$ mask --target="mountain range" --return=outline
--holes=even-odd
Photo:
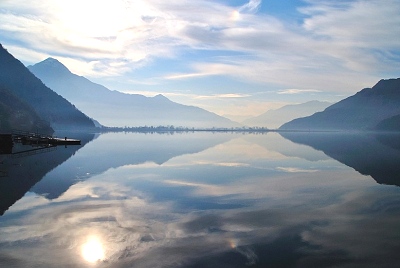
[[[378,130],[376,129],[400,130],[399,122],[400,108],[400,78],[394,79],[381,80],[371,88],[366,88],[351,96],[330,106],[323,111],[319,112],[307,117],[295,119],[281,126],[279,130]]]
[[[138,94],[127,94],[111,90],[101,85],[95,83],[82,76],[77,75],[69,71],[69,69],[56,59],[49,58],[32,66],[28,66],[30,71],[39,78],[48,86],[71,102],[82,111],[89,116],[97,120],[103,125],[116,127],[133,126],[174,126],[206,128],[217,127],[238,127],[240,124],[218,115],[197,107],[179,104],[172,101],[162,95],[158,95],[154,97],[148,97]]]
[[[283,124],[297,118],[311,115],[315,113],[323,110],[332,104],[328,102],[312,101],[308,102],[299,104],[287,105],[275,110],[270,110],[258,116],[244,120],[242,124],[246,126],[252,127],[256,126],[261,127],[267,127],[271,129],[275,129],[280,127]]]
[[[13,129],[51,133],[55,130],[62,129],[92,129],[101,124],[112,127],[137,126],[166,126],[204,128],[226,128],[239,127],[243,125],[198,107],[185,105],[174,102],[162,95],[147,97],[137,94],[127,94],[111,90],[101,85],[92,82],[84,77],[72,73],[61,63],[57,59],[50,58],[27,68],[0,45],[0,132],[6,132]],[[296,105],[289,105],[276,110],[271,110],[259,116],[244,121],[245,126],[261,126],[271,128],[275,128],[281,125],[278,130],[371,130],[400,131],[400,78],[381,80],[371,88],[366,88],[355,94],[332,105],[328,103],[315,101]]]
[[[0,44],[0,87],[3,91],[2,99],[2,116],[0,124],[0,130],[5,131],[9,128],[23,128],[19,130],[29,130],[33,129],[48,130],[45,132],[51,132],[56,129],[71,129],[75,128],[83,129],[94,128],[94,122],[65,99],[47,87],[24,66],[20,61],[15,58]],[[28,126],[24,127],[19,123],[15,124],[14,120],[21,110],[21,115]],[[7,107],[11,107],[11,111]]]

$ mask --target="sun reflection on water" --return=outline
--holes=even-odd
[[[81,249],[81,253],[83,258],[88,262],[94,263],[98,261],[104,260],[105,254],[104,256],[104,251],[102,243],[98,237],[96,236],[90,236],[82,246]]]
[[[233,249],[235,249],[237,246],[237,240],[233,238],[229,239],[228,238],[228,243],[230,248]]]

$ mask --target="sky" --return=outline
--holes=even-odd
[[[37,0],[33,1],[17,0],[0,0],[0,43],[12,54],[26,65],[34,64],[50,57],[56,58],[76,74],[81,75],[112,90],[149,96],[161,94],[176,102],[200,107],[235,120],[260,114],[270,109],[275,109],[287,104],[301,103],[312,100],[336,102],[366,87],[371,87],[381,79],[400,77],[400,0],[212,0]]]

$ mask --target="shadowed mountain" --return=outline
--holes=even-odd
[[[343,133],[321,132],[315,133],[311,132],[307,133],[291,132],[282,132],[281,135],[285,138],[290,140],[295,143],[307,145],[317,150],[323,151],[327,155],[354,169],[364,175],[369,175],[379,183],[400,186],[400,134],[378,133]]]
[[[319,112],[307,117],[295,119],[281,126],[280,129],[285,130],[348,130],[352,129],[357,130],[373,129],[381,121],[390,117],[400,114],[400,78],[396,79],[382,80],[371,88],[365,88],[356,94],[326,108],[323,112]]]
[[[154,97],[147,97],[137,94],[127,94],[116,91],[112,91],[101,85],[92,82],[84,77],[72,73],[60,62],[52,58],[48,59],[29,67],[29,70],[42,80],[45,84],[64,97],[73,103],[81,110],[104,125],[121,127],[128,126],[165,126],[170,125],[188,127],[236,127],[241,125],[228,119],[194,106],[188,106],[176,103],[171,101],[162,95],[158,95]]]
[[[18,60],[10,54],[0,44],[0,88],[7,90],[22,102],[30,106],[42,120],[49,122],[53,129],[94,128],[94,123],[86,116],[65,99],[47,87],[36,77]]]
[[[67,146],[61,146],[31,151],[24,153],[15,153],[22,150],[32,150],[31,146],[14,145],[13,150],[14,154],[0,155],[0,215],[3,215],[5,211],[17,201],[47,174],[63,163],[72,156],[81,148],[94,138],[94,134],[86,134],[78,133],[73,136],[81,140],[81,145]]]
[[[326,102],[314,101],[310,101],[305,103],[292,105],[287,105],[275,110],[270,110],[258,116],[244,120],[241,124],[252,127],[256,126],[263,127],[267,127],[271,129],[274,129],[279,127],[283,124],[296,118],[308,116],[321,111],[328,107],[332,103]]]
[[[19,99],[8,90],[3,88],[0,85],[0,132],[9,133],[14,129],[32,132],[47,133],[52,133],[54,132],[49,123],[45,121],[40,118],[32,107]]]

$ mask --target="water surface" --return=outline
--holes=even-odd
[[[41,154],[19,157],[0,155],[0,192],[1,196],[0,237],[0,267],[396,267],[400,262],[400,197],[399,178],[400,148],[397,137],[368,134],[337,134],[281,133],[255,134],[198,132],[165,134],[117,133],[83,136],[81,146],[61,147]]]

